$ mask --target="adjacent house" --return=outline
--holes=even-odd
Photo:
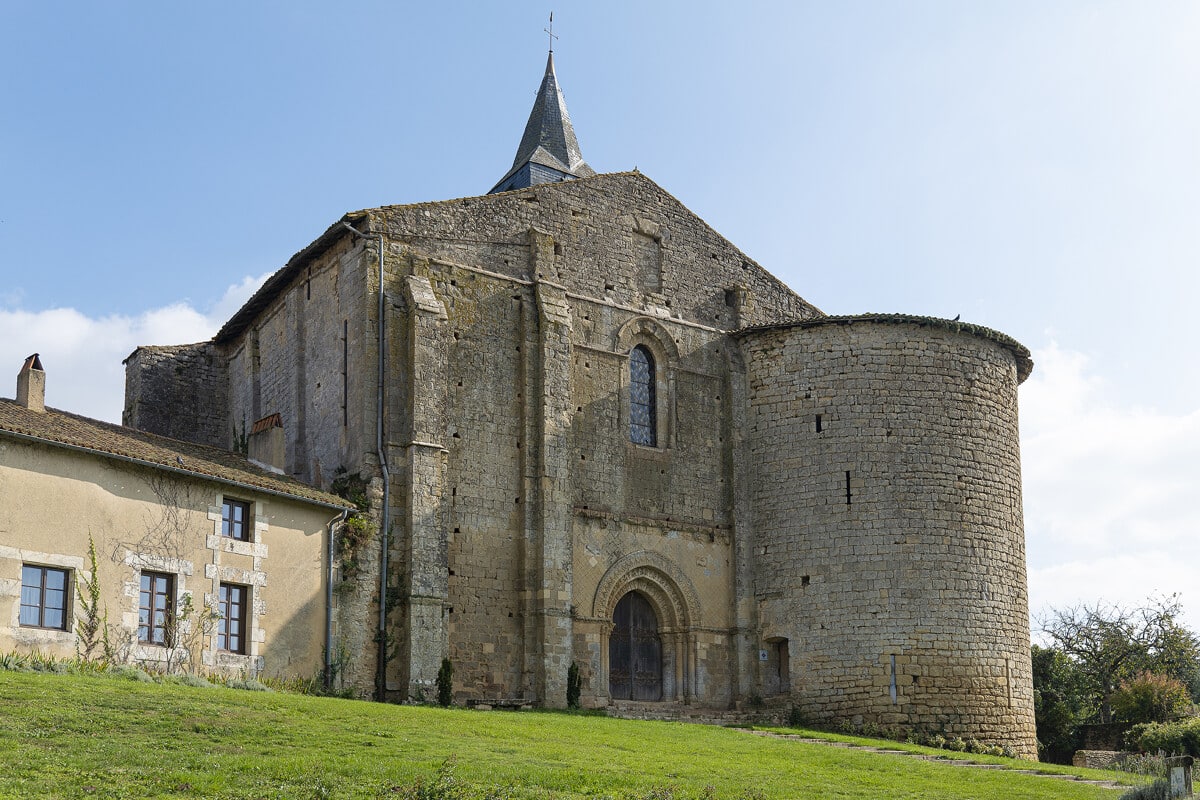
[[[234,452],[183,442],[44,407],[45,371],[35,354],[20,369],[16,400],[0,399],[0,652],[23,651],[70,657],[89,648],[96,657],[108,647],[117,658],[151,667],[251,675],[314,676],[325,670],[323,637],[330,615],[330,540],[347,511],[346,501],[277,474],[277,469]],[[277,417],[267,418],[251,438],[251,449],[271,453],[280,432]]]

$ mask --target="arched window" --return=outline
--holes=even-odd
[[[633,443],[650,446],[657,446],[657,415],[655,362],[652,353],[643,345],[637,345],[630,353],[630,438]]]

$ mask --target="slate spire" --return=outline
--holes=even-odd
[[[550,50],[544,76],[511,169],[488,194],[528,187],[535,184],[556,182],[597,174],[584,160],[554,70],[553,51]]]

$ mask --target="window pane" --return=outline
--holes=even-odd
[[[66,576],[64,571],[60,570],[47,568],[45,571],[45,584],[47,588],[60,591],[65,589],[66,581]]]
[[[22,604],[20,609],[19,618],[19,624],[27,626],[36,626],[40,624],[39,615],[39,607]]]
[[[38,567],[23,566],[22,571],[22,581],[23,587],[35,587],[40,590],[42,583],[42,569]]]
[[[656,418],[655,373],[653,357],[644,346],[639,345],[630,352],[630,436],[633,443],[656,446]]]
[[[63,628],[64,616],[62,610],[48,607],[45,611],[43,622],[43,627],[56,628]]]

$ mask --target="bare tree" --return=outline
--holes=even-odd
[[[1144,671],[1172,676],[1181,680],[1194,692],[1199,688],[1197,678],[1200,673],[1200,643],[1195,634],[1178,621],[1183,609],[1179,597],[1176,593],[1167,597],[1150,598],[1145,605],[1135,608],[1106,603],[1082,604],[1052,611],[1039,621],[1042,630],[1053,642],[1054,646],[1076,663],[1099,710],[1100,723],[1112,722],[1111,697],[1122,681]]]

